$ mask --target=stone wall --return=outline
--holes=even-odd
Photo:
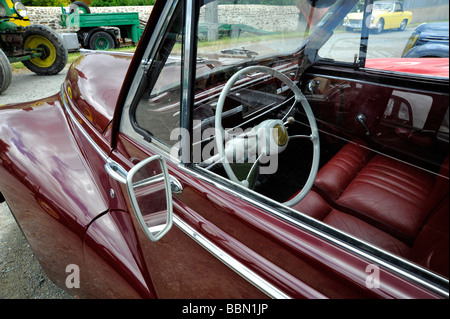
[[[294,6],[283,6],[279,7],[260,5],[243,6],[237,5],[224,5],[219,7],[218,18],[219,22],[238,24],[251,24],[253,27],[269,31],[295,31],[298,26],[299,10]],[[64,31],[60,24],[59,16],[61,13],[61,7],[27,7],[30,20],[32,24],[39,24],[48,26],[58,31]],[[119,7],[90,7],[91,13],[116,12],[139,12],[139,18],[147,22],[153,6],[121,6]],[[201,11],[200,21],[205,23],[205,17],[204,10]],[[272,29],[275,26],[277,30]],[[273,19],[279,19],[276,21]]]
[[[269,31],[296,31],[298,27],[299,15],[299,9],[295,6],[280,6],[258,5],[220,5],[218,11],[218,23],[222,22],[232,24],[246,24],[258,29]],[[200,15],[200,22],[206,22],[204,8],[203,6]]]

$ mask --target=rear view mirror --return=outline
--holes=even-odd
[[[164,236],[172,226],[172,198],[170,180],[165,160],[162,156],[156,155],[141,162],[132,168],[127,175],[127,187],[128,191],[134,211],[141,226],[148,237],[155,242]]]

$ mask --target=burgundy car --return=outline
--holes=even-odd
[[[49,278],[75,297],[86,298],[448,298],[449,288],[449,126],[448,59],[437,61],[447,65],[447,73],[433,72],[437,60],[420,60],[434,66],[422,74],[397,68],[386,54],[403,48],[409,34],[394,33],[370,34],[366,25],[359,34],[342,31],[342,19],[360,2],[356,0],[295,0],[291,3],[244,5],[239,1],[171,0],[157,1],[135,53],[86,52],[72,64],[59,93],[44,100],[0,106],[0,199],[6,201]],[[258,33],[237,29],[219,37],[218,25],[249,26]],[[370,20],[370,0],[363,6],[365,17]],[[199,22],[203,26],[201,38],[197,33]]]

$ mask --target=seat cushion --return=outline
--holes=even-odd
[[[315,184],[320,190],[324,194],[333,200],[337,199],[353,179],[367,163],[371,156],[371,151],[367,148],[357,142],[352,142],[347,144],[326,164],[321,168],[316,177]]]
[[[318,220],[322,220],[329,214],[332,209],[331,207],[319,194],[312,190],[310,190],[303,200],[297,204],[292,208]]]
[[[403,257],[409,257],[412,248],[410,247],[398,239],[367,223],[355,217],[337,210],[333,209],[324,220],[324,222],[357,238],[367,242],[387,251]]]
[[[403,234],[412,241],[416,238],[425,219],[430,212],[424,209],[424,204],[431,192],[434,184],[434,175],[415,167],[386,156],[377,155],[369,161],[369,162],[352,181],[337,201],[338,204],[348,207],[361,213],[372,219],[378,223],[387,225],[385,231],[389,232],[389,228],[392,228]]]
[[[412,259],[418,263],[448,278],[449,276],[449,198],[447,194],[440,202],[435,209],[424,225],[413,247],[412,254]]]
[[[334,227],[351,235],[392,253],[405,257],[410,254],[411,248],[401,241],[377,228],[355,217],[331,207],[319,194],[313,191],[310,191],[301,202],[294,206],[293,208],[309,216],[322,221]]]

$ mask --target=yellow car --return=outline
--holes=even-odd
[[[376,1],[373,5],[372,13],[367,21],[369,29],[376,33],[380,33],[385,30],[394,29],[402,31],[406,28],[407,24],[411,22],[412,18],[412,11],[403,11],[403,5],[401,2],[383,1]],[[351,31],[354,29],[358,29],[362,28],[363,12],[353,12],[355,13],[350,13],[345,17],[343,25],[345,26],[347,31]]]

